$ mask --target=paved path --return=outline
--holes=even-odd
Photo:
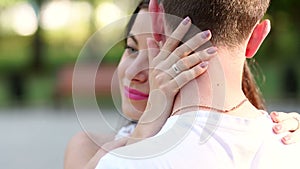
[[[0,110],[0,135],[1,133],[0,142],[0,168],[7,169],[63,169],[63,161],[65,148],[69,139],[76,133],[81,130],[81,128],[76,115],[73,110],[30,109],[28,110]],[[285,104],[285,107],[279,104],[275,104],[269,109],[271,110],[278,109],[276,110],[296,111],[300,112],[300,106],[296,106]],[[89,122],[90,127],[95,126],[97,119],[94,115],[91,115],[82,121]],[[106,111],[108,115],[111,112]],[[110,117],[108,118],[112,119],[114,118]]]
[[[69,139],[74,134],[81,129],[79,123],[77,122],[75,114],[71,112],[65,112],[61,114],[48,110],[44,111],[40,110],[8,110],[10,111],[1,110],[0,115],[0,130],[1,136],[0,143],[0,168],[11,169],[18,169],[22,168],[27,169],[59,169],[63,168],[63,164],[64,150]]]
[[[44,109],[35,110],[32,109],[28,110],[0,110],[0,135],[1,133],[0,142],[0,168],[11,169],[62,169],[63,167],[64,152],[67,144],[70,138],[79,131],[82,131],[80,124],[74,111],[70,110],[53,110],[49,109],[43,110]],[[95,126],[99,127],[96,123],[96,114],[90,114],[81,120],[88,122],[87,129]],[[106,111],[109,119],[114,119],[108,114],[112,114],[108,111]]]

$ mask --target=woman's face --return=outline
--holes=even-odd
[[[119,64],[118,68],[118,72],[119,82],[122,99],[122,109],[124,114],[128,117],[134,120],[138,120],[142,114],[146,106],[148,98],[149,92],[148,69],[147,38],[151,37],[151,33],[150,16],[146,9],[142,9],[138,14],[127,39],[126,45],[126,49]]]

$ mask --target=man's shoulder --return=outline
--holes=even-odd
[[[298,169],[299,167],[299,162],[300,143],[290,144],[291,145],[286,145],[281,142],[281,138],[287,134],[289,133],[286,133],[278,135],[272,132],[271,132],[265,136],[265,140],[257,153],[255,158],[253,162],[256,167],[253,168],[266,168],[283,169],[281,168]]]
[[[97,165],[95,169],[134,169],[139,167],[137,165],[133,166],[133,164],[136,164],[129,158],[125,157],[124,158],[122,154],[118,154],[114,152],[110,152],[101,158]]]
[[[158,150],[153,150],[155,149],[153,145],[154,142],[148,142],[145,140],[126,146],[118,148],[110,152],[103,157],[102,157],[97,166],[96,169],[138,169],[147,167],[151,166],[151,168],[161,169],[165,169],[163,167],[163,162],[165,162],[159,158],[161,158]]]
[[[133,144],[118,148],[110,152],[103,157],[99,162],[97,169],[115,169],[120,168],[124,169],[128,168],[132,169],[137,168],[145,168],[146,165],[151,166],[151,168],[162,169],[169,165],[168,160],[174,161],[173,160],[178,157],[177,151],[178,147],[186,137],[187,131],[179,130],[180,126],[176,124],[176,118],[170,118],[160,132],[156,135]]]
[[[121,167],[117,165],[123,164],[121,163],[117,160],[112,160],[111,157],[110,153],[108,153],[100,159],[95,169],[116,169]]]

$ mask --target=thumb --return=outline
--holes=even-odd
[[[148,54],[148,58],[149,64],[150,66],[153,60],[158,54],[160,50],[159,46],[156,41],[152,38],[147,38]]]

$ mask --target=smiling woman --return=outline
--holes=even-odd
[[[150,35],[149,32],[151,32],[151,27],[147,26],[147,21],[150,21],[150,16],[145,14],[148,10],[144,9],[140,11],[141,15],[137,15],[135,23],[136,22],[141,24],[134,24],[131,29],[128,36],[126,45],[126,49],[119,64],[118,71],[118,76],[120,80],[120,87],[122,99],[122,107],[123,113],[133,120],[138,120],[142,114],[147,104],[148,95],[149,91],[148,70],[148,58],[147,43],[147,39]]]

